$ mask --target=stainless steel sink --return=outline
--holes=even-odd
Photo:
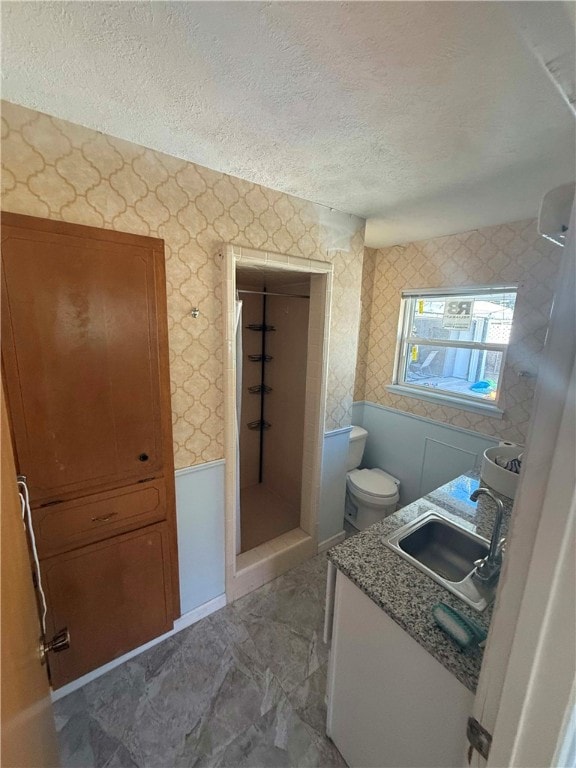
[[[475,568],[475,561],[485,557],[489,550],[489,541],[467,530],[437,513],[432,511],[405,525],[383,538],[384,543],[394,551],[438,583],[477,610],[482,611],[493,597],[493,591],[475,582],[472,578]]]

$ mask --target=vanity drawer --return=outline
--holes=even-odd
[[[67,551],[166,519],[166,496],[164,479],[160,478],[76,499],[38,508],[33,511],[34,526],[39,556],[43,558]]]

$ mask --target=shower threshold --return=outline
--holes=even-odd
[[[237,581],[232,599],[236,599],[253,590],[256,584],[260,586],[277,577],[288,570],[311,558],[317,552],[315,543],[311,536],[298,527],[250,550],[236,556],[236,573]]]

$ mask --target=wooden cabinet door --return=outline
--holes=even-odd
[[[160,379],[158,323],[166,323],[164,307],[163,244],[161,240],[10,214],[2,214],[2,344],[8,397],[19,471],[27,476],[33,505],[80,496],[94,490],[117,487],[159,474],[163,468],[162,391]],[[169,401],[163,405],[170,419]]]
[[[66,626],[70,634],[70,648],[51,656],[50,664],[53,687],[57,688],[172,629],[171,611],[170,544],[167,523],[159,523],[148,527],[41,561],[41,571],[49,608],[47,619],[48,637]]]

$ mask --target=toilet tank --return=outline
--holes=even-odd
[[[366,430],[358,426],[352,426],[349,438],[348,458],[347,471],[357,468],[361,463],[368,434]]]

